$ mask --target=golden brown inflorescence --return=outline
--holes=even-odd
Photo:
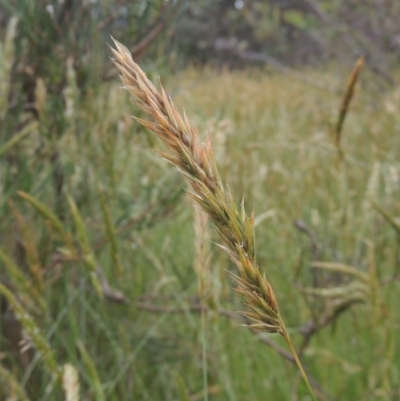
[[[254,236],[254,215],[247,216],[244,210],[243,201],[240,213],[229,191],[222,183],[216,164],[210,140],[208,137],[205,143],[201,143],[197,130],[190,122],[184,112],[182,117],[175,107],[170,96],[168,96],[163,88],[159,92],[138,65],[134,62],[128,49],[118,42],[114,41],[116,49],[112,49],[115,59],[114,61],[121,74],[121,79],[125,89],[129,91],[137,105],[151,117],[152,121],[136,118],[138,122],[157,134],[171,152],[161,155],[178,168],[190,183],[193,190],[191,197],[208,215],[214,224],[225,245],[221,245],[238,267],[238,274],[231,274],[237,284],[236,291],[243,295],[245,304],[251,311],[242,312],[255,323],[250,326],[264,331],[283,334],[282,322],[279,315],[278,307],[272,287],[257,265]]]

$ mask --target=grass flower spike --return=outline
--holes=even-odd
[[[185,114],[181,115],[176,109],[171,99],[162,88],[158,91],[135,62],[126,47],[114,40],[116,49],[112,49],[124,88],[132,95],[134,102],[150,117],[152,121],[135,118],[139,123],[156,133],[170,151],[160,155],[177,167],[189,182],[193,190],[191,196],[197,205],[207,213],[224,243],[221,247],[225,250],[238,267],[238,273],[230,273],[236,284],[236,291],[243,296],[244,303],[250,309],[242,313],[253,322],[250,326],[264,332],[281,334],[288,342],[308,387],[312,391],[302,367],[296,355],[283,321],[280,316],[277,301],[271,285],[258,266],[256,258],[254,227],[254,214],[246,215],[243,201],[240,212],[227,188],[222,182],[216,164],[210,139],[207,138],[205,143],[201,143],[197,130],[190,122]]]
[[[239,214],[230,192],[224,188],[216,165],[210,140],[205,143],[201,143],[197,130],[189,121],[185,114],[182,118],[175,108],[171,100],[162,87],[160,94],[141,69],[133,60],[127,48],[116,41],[117,50],[113,50],[124,87],[129,91],[138,105],[153,118],[155,122],[139,119],[137,121],[157,134],[170,150],[170,153],[162,153],[162,156],[176,166],[185,176],[193,188],[192,199],[208,214],[225,244],[222,248],[226,251],[239,268],[239,275],[232,275],[238,285],[237,291],[245,296],[246,303],[254,312],[246,312],[247,316],[254,320],[257,327],[266,331],[280,334],[282,330],[280,323],[278,307],[273,290],[269,282],[261,273],[257,265],[254,240],[254,215],[248,217],[244,211],[244,206]]]

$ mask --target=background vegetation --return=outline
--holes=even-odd
[[[231,287],[232,262],[214,245],[215,233],[193,209],[183,179],[152,149],[163,149],[155,137],[130,117],[139,114],[120,87],[107,45],[111,35],[126,44],[156,84],[159,75],[180,110],[184,109],[205,140],[207,131],[215,149],[218,166],[238,205],[244,194],[247,209],[255,208],[258,258],[276,292],[283,315],[319,400],[400,400],[400,376],[398,330],[400,212],[399,113],[398,60],[400,47],[399,2],[323,1],[217,1],[213,2],[157,1],[4,1],[0,1],[0,280],[1,286],[0,399],[41,400],[73,399],[79,381],[81,400],[305,400],[309,397],[282,339],[250,331],[237,311],[243,309]],[[362,53],[367,56],[339,141],[335,143],[335,128],[351,67]]]

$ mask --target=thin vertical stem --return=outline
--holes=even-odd
[[[282,328],[282,334],[289,347],[297,366],[306,385],[309,391],[313,401],[317,401],[312,388],[310,384],[308,379],[301,362],[294,347],[289,334],[287,330],[283,321],[279,314],[279,318],[281,322]]]
[[[206,315],[205,317],[206,312],[205,308],[202,308],[201,312],[202,332],[202,361],[203,377],[204,397],[204,401],[208,401],[208,387],[207,366],[207,348],[206,327]]]

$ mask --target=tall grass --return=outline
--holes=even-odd
[[[194,231],[192,206],[183,195],[184,182],[149,146],[159,148],[149,134],[131,119],[132,107],[116,81],[74,98],[61,136],[53,133],[45,115],[52,112],[52,104],[43,87],[36,94],[43,117],[33,120],[28,135],[8,146],[9,141],[22,127],[10,124],[10,115],[7,109],[6,135],[0,138],[0,147],[7,146],[0,160],[0,279],[5,286],[1,319],[1,345],[0,398],[39,399],[79,399],[216,400],[302,399],[309,397],[280,336],[250,331],[240,326],[249,322],[233,312],[241,309],[227,272],[236,269],[231,260],[213,246],[203,249],[196,248],[194,238],[215,242],[219,239],[198,220]],[[309,378],[317,399],[369,400],[398,398],[399,347],[398,340],[398,227],[400,184],[399,144],[396,133],[400,125],[396,91],[376,95],[362,80],[346,117],[346,133],[340,140],[346,151],[346,164],[339,170],[336,163],[337,151],[331,139],[341,101],[341,97],[263,70],[236,71],[189,68],[178,76],[161,77],[178,110],[184,107],[205,142],[207,132],[215,145],[216,165],[234,200],[246,193],[246,204],[255,210],[254,228],[257,238],[257,265],[268,266],[268,276],[279,301],[279,310]],[[343,93],[347,72],[328,71],[303,71]],[[63,180],[62,191],[56,190],[55,170]],[[57,165],[46,156],[55,154],[59,154]],[[67,86],[73,94],[73,73]],[[43,283],[36,273],[40,264]],[[105,297],[98,297],[98,285]],[[23,124],[29,115],[21,114]]]

